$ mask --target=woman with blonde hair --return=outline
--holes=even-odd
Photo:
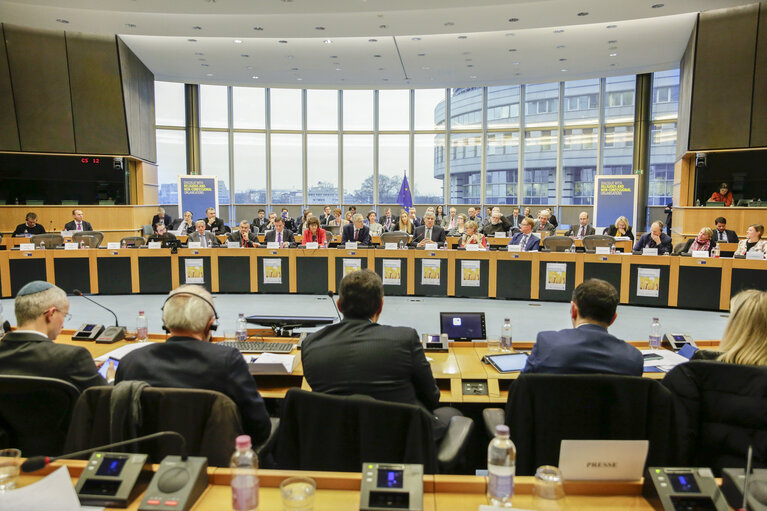
[[[764,234],[764,227],[760,224],[751,224],[746,231],[746,239],[740,241],[737,249],[734,255],[744,255],[748,252],[761,252],[767,255],[767,241],[760,239]]]
[[[625,216],[621,216],[616,219],[615,224],[611,225],[605,229],[604,234],[615,237],[629,237],[633,242],[635,238],[628,221]]]
[[[484,248],[488,247],[487,246],[485,236],[478,232],[478,226],[477,222],[473,221],[467,221],[464,226],[465,231],[461,239],[460,247],[465,247],[471,244],[478,244]]]
[[[738,293],[731,301],[731,313],[721,341],[719,348],[722,353],[717,360],[724,362],[743,365],[756,365],[763,366],[767,365],[767,292],[751,289]]]
[[[409,234],[413,234],[414,229],[413,224],[407,211],[403,209],[400,213],[399,221],[397,223],[394,229],[396,231],[401,231]]]

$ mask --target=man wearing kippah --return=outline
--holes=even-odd
[[[41,281],[32,281],[20,289],[15,299],[15,312],[18,328],[4,336],[0,342],[0,374],[37,376],[56,378],[71,382],[81,391],[91,386],[106,385],[105,379],[98,374],[96,366],[90,354],[85,348],[53,343],[62,329],[64,321],[68,318],[69,302],[63,290],[47,282]]]

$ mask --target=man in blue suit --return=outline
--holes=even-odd
[[[651,225],[651,231],[641,236],[637,241],[633,248],[634,251],[641,251],[645,248],[658,248],[658,256],[672,252],[672,238],[668,235],[662,232],[663,226],[663,222],[657,221]]]
[[[532,219],[524,218],[519,224],[519,232],[513,235],[508,245],[522,245],[522,251],[539,251],[540,238],[532,234],[532,231],[534,223]]]
[[[364,225],[364,217],[360,214],[354,214],[352,217],[352,223],[344,226],[342,233],[342,244],[350,241],[354,242],[355,241],[359,243],[359,245],[370,245],[371,241],[370,231],[368,227]]]
[[[618,292],[612,284],[599,279],[591,279],[585,281],[574,290],[571,303],[571,317],[574,328],[557,331],[543,331],[538,333],[536,342],[522,372],[537,373],[557,373],[562,374],[595,373],[641,376],[643,372],[643,358],[641,352],[633,346],[609,334],[607,329],[615,320],[617,316],[616,311],[619,300]]]

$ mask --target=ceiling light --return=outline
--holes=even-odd
[[[282,0],[283,3],[290,3],[294,0]]]
[[[412,37],[411,40],[414,41],[419,41],[422,39],[419,37]]]
[[[193,26],[192,29],[195,30],[202,30],[202,27],[200,26]]]
[[[458,39],[467,39],[467,36],[463,35],[462,36],[458,36]]]
[[[463,55],[469,55],[473,52],[467,51],[466,51],[461,54]]]
[[[259,31],[263,31],[264,29],[263,27],[259,26],[255,26],[254,25],[253,30]]]
[[[512,48],[508,49],[508,52],[515,52],[518,50],[515,48]]]
[[[379,29],[384,29],[388,28],[388,25],[383,24],[378,26]]]
[[[609,39],[608,44],[614,44],[618,42],[617,40],[610,40]]]
[[[506,33],[505,36],[507,37],[511,37],[515,36],[515,33]]]
[[[417,56],[419,57],[423,57],[427,55],[424,53],[418,53]]]
[[[472,79],[476,79],[478,77],[475,75],[470,75],[471,80]]]
[[[567,72],[567,69],[561,69],[561,72]]]
[[[293,68],[291,68],[291,71],[297,71],[300,69],[296,67]]]
[[[558,45],[557,44],[556,49],[563,49],[567,46],[563,45]]]
[[[286,44],[289,42],[286,40],[279,40],[278,43],[282,44]]]
[[[205,54],[202,52],[195,52],[194,54],[197,56],[201,56]]]
[[[207,73],[206,76],[211,77],[214,75],[211,73]]]
[[[298,81],[302,81],[302,78],[299,77],[295,79]]]
[[[341,68],[335,68],[335,71],[341,71]]]
[[[617,55],[617,53],[610,53],[609,56],[612,57],[616,57]]]
[[[201,64],[202,67],[209,67],[209,65],[207,64]]]
[[[333,59],[337,59],[338,57],[339,56],[331,55],[329,58]]]
[[[253,74],[252,79],[258,79],[259,77],[255,75],[254,76]]]
[[[64,19],[60,18],[55,21],[64,24],[69,24],[69,20]]]
[[[375,58],[379,58],[382,56],[379,54],[374,54],[373,57]]]
[[[197,60],[202,61],[206,61],[206,59],[204,58],[200,58]]]
[[[327,39],[322,42],[326,44],[331,44],[332,42],[332,40],[328,39]]]
[[[323,26],[317,26],[316,25],[315,30],[321,30],[319,31],[325,30],[325,27]]]
[[[432,68],[429,66],[422,66],[423,71],[424,70],[428,70]]]
[[[379,66],[378,71],[383,71],[386,69],[382,67],[380,67]]]
[[[241,44],[243,41],[239,39],[235,39],[232,41],[236,44]]]
[[[467,64],[467,65],[466,67],[470,68],[475,67],[471,64]]]
[[[565,32],[564,31],[564,29],[556,29],[552,32],[556,34],[557,34]]]
[[[241,54],[240,56],[244,58],[248,58],[250,56],[247,54]]]
[[[513,62],[512,65],[518,65],[521,63],[517,61],[518,62]]]
[[[369,39],[368,38],[368,42],[374,43],[379,41],[378,40],[373,38]]]
[[[288,59],[292,59],[295,57],[292,55],[287,55],[286,58]]]
[[[455,24],[454,22],[450,21],[446,22],[444,22],[443,25],[446,26],[454,26]]]
[[[609,29],[612,29],[617,28],[617,25],[613,25],[615,24],[611,25],[609,25],[605,28]]]
[[[516,75],[514,76],[519,76],[523,73],[518,72],[514,74]]]
[[[519,18],[513,17],[511,18],[509,18],[508,21],[514,23],[519,21]]]
[[[586,16],[590,13],[589,12],[581,11],[583,12],[579,12],[578,11],[577,16],[582,16],[580,17]]]
[[[129,28],[136,28],[136,24],[130,23],[126,23],[125,26]]]
[[[464,60],[467,62],[470,62],[474,60],[472,59],[468,58]]]
[[[195,39],[187,39],[187,41],[193,43],[198,41]]]
[[[248,70],[252,70],[253,68],[253,66],[247,66],[246,69]]]
[[[664,7],[664,4],[660,3],[658,4],[653,4],[651,7],[651,8],[656,9],[656,8],[660,8]]]
[[[617,64],[613,63],[609,65],[612,67],[615,67],[616,65]]]
[[[562,62],[567,61],[567,58],[560,58],[559,61]]]

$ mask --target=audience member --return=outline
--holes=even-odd
[[[309,209],[305,209],[303,213],[303,214],[298,231],[296,234],[301,234],[305,228],[306,226],[307,219],[313,216],[313,214]]]
[[[327,221],[326,226],[340,226],[344,225],[344,221],[342,217],[343,211],[339,208],[335,208],[333,211],[333,216]]]
[[[154,215],[152,221],[152,225],[155,226],[160,223],[163,223],[167,229],[171,228],[173,224],[173,220],[171,216],[167,214],[164,208],[158,206],[157,214]]]
[[[464,233],[465,227],[465,223],[469,220],[465,214],[461,213],[456,216],[456,225],[449,231],[447,235],[451,237],[455,237],[462,236]]]
[[[739,256],[744,255],[748,252],[762,252],[763,254],[767,254],[767,241],[760,239],[764,234],[764,227],[760,224],[752,224],[747,228],[746,235],[746,239],[740,241],[734,255]]]
[[[384,232],[391,232],[395,227],[397,221],[393,218],[391,208],[386,208],[384,215],[381,221],[381,223]]]
[[[323,247],[327,246],[326,231],[321,228],[319,220],[315,217],[310,217],[307,221],[307,225],[302,235],[302,244],[305,245],[310,242],[317,242],[319,246]]]
[[[481,221],[481,216],[477,215],[477,210],[473,207],[469,207],[467,211],[468,216],[467,220],[477,222],[478,226]]]
[[[687,240],[681,252],[682,253],[690,253],[694,251],[707,251],[710,255],[712,248],[716,246],[717,242],[713,238],[713,230],[707,227],[703,227],[700,231],[696,238],[691,238]]]
[[[446,229],[445,225],[446,227],[445,220],[446,216],[444,213],[444,208],[441,204],[436,207],[435,214],[435,224]]]
[[[253,219],[252,225],[252,229],[254,233],[264,232],[269,222],[266,217],[264,209],[259,209],[257,213],[257,217]]]
[[[351,211],[347,211],[344,218],[343,223],[344,226],[351,224],[352,222],[353,213]]]
[[[219,246],[220,242],[213,233],[213,232],[206,229],[209,224],[204,220],[197,220],[195,223],[195,231],[188,235],[188,242],[199,242],[202,248],[210,248]]]
[[[64,291],[48,282],[40,281],[30,281],[19,290],[14,301],[14,311],[18,327],[12,332],[7,332],[0,343],[0,373],[10,375],[22,375],[55,378],[67,381],[73,384],[81,391],[89,387],[103,385],[107,383],[97,372],[97,368],[88,350],[83,347],[60,344],[53,342],[62,330],[64,321],[69,319],[70,304]]]
[[[176,240],[176,236],[172,233],[168,232],[167,229],[166,224],[162,223],[159,223],[154,226],[154,233],[148,237],[147,242],[162,242],[170,240]]]
[[[449,210],[449,216],[444,219],[441,225],[447,232],[453,229],[457,226],[457,211],[455,207],[451,207]]]
[[[533,228],[533,232],[548,232],[553,235],[556,231],[555,230],[555,226],[549,222],[550,214],[548,210],[544,209],[539,212],[538,216],[538,220],[535,224]]]
[[[319,217],[319,221],[321,225],[325,225],[332,216],[332,210],[330,206],[325,206],[323,212]]]
[[[520,223],[519,232],[513,235],[508,245],[520,245],[522,251],[538,251],[540,247],[540,238],[532,233],[533,231],[534,221],[530,218],[525,217]]]
[[[296,232],[297,228],[296,223],[293,218],[290,217],[289,211],[287,207],[283,207],[281,210],[281,217],[284,221],[285,227],[292,232]]]
[[[476,221],[467,221],[464,226],[465,231],[460,241],[460,246],[465,248],[468,245],[477,244],[484,248],[487,248],[486,237],[479,232],[479,227]]]
[[[285,227],[285,220],[281,217],[277,217],[275,220],[275,226],[274,230],[267,231],[265,235],[265,243],[277,242],[281,248],[285,248],[289,247],[295,243],[294,233]]]
[[[512,213],[512,215],[508,222],[510,222],[512,231],[518,231],[521,223],[524,217],[524,216],[520,214],[520,210],[518,207],[514,207]]]
[[[551,373],[568,374],[591,373],[619,374],[633,376],[642,376],[644,363],[642,354],[638,349],[608,333],[608,328],[616,319],[619,294],[613,285],[600,279],[590,279],[577,286],[572,295],[570,314],[573,328],[556,331],[543,331],[539,332],[523,372],[530,373]]]
[[[730,207],[733,202],[733,196],[731,191],[729,191],[729,187],[727,183],[722,182],[719,187],[718,192],[714,192],[709,199],[709,201],[716,202],[723,202],[726,207]]]
[[[663,223],[660,221],[656,221],[652,223],[650,232],[643,234],[636,242],[633,248],[634,251],[641,251],[645,248],[658,248],[658,255],[670,254],[673,248],[671,237],[664,233],[663,232]]]
[[[356,206],[349,206],[348,211],[349,212],[351,212],[352,216],[356,214],[357,214],[357,210]]]
[[[412,207],[409,211],[410,220],[413,225],[414,228],[420,226],[422,223],[422,218],[417,216],[416,209],[417,208]]]
[[[424,224],[416,228],[412,243],[419,247],[423,247],[428,243],[436,243],[440,246],[443,246],[446,240],[446,234],[444,229],[440,226],[436,225],[436,214],[427,211],[423,218]]]
[[[195,230],[195,225],[191,211],[185,211],[183,215],[183,219],[175,219],[171,225],[171,229],[177,235],[187,235]]]
[[[351,219],[352,223],[348,225],[344,226],[342,236],[342,243],[351,242],[357,242],[361,245],[370,245],[371,241],[370,229],[364,225],[364,217],[360,214],[354,213]]]
[[[259,244],[258,236],[250,231],[250,223],[246,220],[242,220],[238,226],[238,230],[232,233],[228,234],[228,238],[230,241],[238,243],[240,247],[247,247],[251,248]]]
[[[483,227],[491,222],[492,217],[493,209],[492,207],[487,207],[486,210],[486,214],[482,223]]]
[[[616,219],[615,224],[610,225],[604,230],[604,234],[615,237],[627,237],[634,241],[634,235],[626,217],[625,216],[621,216]]]
[[[739,241],[738,235],[736,234],[734,230],[726,230],[726,224],[727,222],[725,218],[720,216],[715,219],[715,225],[716,229],[715,233],[715,238],[718,243],[738,243]]]
[[[66,224],[64,230],[67,231],[92,231],[93,229],[91,224],[83,219],[84,217],[82,209],[74,209],[72,212],[73,218],[74,219]]]
[[[523,215],[528,218],[533,219],[533,216],[532,216],[530,207],[526,207],[525,206]]]
[[[264,401],[260,395],[256,384],[240,351],[234,348],[221,346],[210,342],[218,317],[213,304],[213,298],[202,286],[182,285],[170,293],[162,308],[163,323],[170,335],[164,342],[152,344],[124,355],[117,370],[116,381],[131,380],[143,381],[152,386],[161,387],[191,388],[211,390],[223,393],[232,399],[238,407],[245,433],[250,435],[254,445],[259,445],[266,441],[271,431],[271,425]]]
[[[206,230],[211,231],[214,235],[217,234],[225,232],[224,226],[224,222],[216,216],[216,211],[214,207],[209,207],[206,211]]]
[[[14,231],[12,235],[17,236],[27,234],[33,235],[42,234],[46,232],[43,226],[37,223],[37,214],[33,212],[28,212],[25,218],[25,223],[19,224]]]
[[[373,209],[367,215],[367,226],[369,227],[371,236],[380,236],[383,231],[383,226],[377,222],[376,213]]]
[[[743,365],[767,366],[767,292],[754,289],[749,289],[740,292],[731,299],[730,315],[719,346],[721,353],[717,360],[724,362]]]
[[[547,206],[546,210],[549,214],[549,223],[551,223],[555,228],[558,227],[558,221],[553,213],[553,212],[552,208],[548,207]]]
[[[270,212],[268,217],[268,221],[266,226],[262,232],[266,232],[267,231],[272,230],[275,228],[275,224],[277,217],[277,213],[275,212]]]
[[[579,224],[571,226],[570,230],[566,234],[566,236],[572,236],[580,238],[587,236],[594,235],[596,231],[594,227],[589,223],[589,216],[587,212],[584,211],[579,214]]]
[[[671,235],[671,231],[673,212],[673,202],[668,202],[663,212],[667,215],[665,224],[666,226],[666,234]]]
[[[493,210],[490,215],[489,220],[482,229],[482,233],[487,236],[494,235],[497,233],[507,233],[511,227],[510,224],[500,212],[499,210]]]
[[[409,234],[413,234],[414,228],[413,224],[407,211],[403,209],[400,213],[399,221],[396,225],[394,229],[396,231],[401,231]]]

